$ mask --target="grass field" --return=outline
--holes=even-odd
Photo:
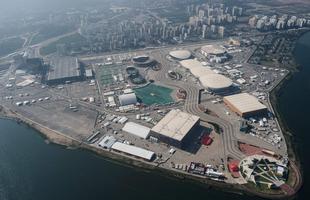
[[[157,104],[160,105],[169,103],[174,102],[173,98],[171,97],[172,89],[160,86],[154,84],[150,84],[146,86],[141,88],[134,89],[135,92],[137,96],[144,104],[149,105]]]

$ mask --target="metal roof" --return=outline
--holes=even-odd
[[[181,60],[188,59],[190,58],[192,54],[191,53],[190,51],[186,50],[174,50],[176,51],[171,51],[169,54],[170,56]]]
[[[132,104],[136,104],[137,103],[137,99],[135,94],[134,93],[130,93],[128,94],[124,94],[119,96],[119,100],[121,105],[124,106]]]
[[[200,80],[203,86],[213,90],[223,89],[231,87],[233,83],[230,79],[222,75],[214,73],[215,74],[208,74],[201,77],[200,76]]]
[[[204,87],[215,90],[228,88],[232,86],[233,83],[232,80],[222,75],[215,73],[214,71],[207,67],[202,65],[199,61],[193,59],[190,59],[186,60],[180,61],[180,64],[184,67],[190,70],[190,71],[195,77],[199,78],[199,80],[203,86]]]
[[[99,142],[99,146],[106,148],[108,148],[108,149],[112,147],[112,145],[116,142],[116,138],[115,138],[112,136],[108,136],[110,135],[106,136]]]
[[[152,128],[152,131],[170,138],[172,138],[176,140],[181,141],[198,121],[199,121],[199,117],[197,116],[186,113],[178,109],[174,110],[172,110],[160,121]]]
[[[206,45],[202,47],[201,46],[201,51],[205,52],[204,53],[216,55],[221,54],[223,54],[227,51],[224,48],[218,45]]]
[[[77,77],[81,75],[81,73],[79,67],[78,59],[74,57],[54,57],[50,59],[50,67],[47,80],[52,80],[65,78],[72,77]]]
[[[123,128],[122,129],[122,130],[131,134],[139,137],[145,139],[148,137],[151,129],[145,126],[143,126],[139,124],[132,122],[127,122]]]
[[[126,144],[119,142],[117,142],[113,144],[111,148],[114,150],[120,151],[134,156],[142,158],[147,160],[151,160],[152,158],[155,154],[154,152],[138,147],[131,145]]]
[[[224,100],[228,101],[228,102],[242,113],[246,113],[255,111],[268,108],[264,105],[265,104],[260,103],[257,98],[247,93],[241,93],[239,94],[227,96],[224,97]]]

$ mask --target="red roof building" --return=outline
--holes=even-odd
[[[203,136],[201,141],[203,145],[205,145],[209,146],[213,141],[213,139],[207,135],[205,135]]]
[[[238,172],[239,170],[239,168],[237,164],[233,163],[229,163],[229,168],[230,172]]]

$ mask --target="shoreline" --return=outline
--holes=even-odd
[[[193,183],[207,189],[211,189],[227,193],[232,193],[240,195],[256,196],[258,197],[270,199],[291,199],[295,197],[303,184],[303,167],[302,167],[297,149],[294,139],[294,133],[292,133],[281,115],[278,102],[280,94],[285,87],[291,80],[294,75],[300,71],[300,65],[296,64],[293,71],[289,73],[283,78],[273,87],[272,87],[268,93],[268,103],[271,109],[274,113],[277,119],[279,125],[283,132],[287,147],[287,151],[290,162],[289,169],[293,172],[289,175],[295,174],[292,186],[296,190],[294,194],[290,196],[282,192],[281,194],[276,191],[272,193],[263,193],[247,184],[243,185],[236,184],[232,184],[216,181],[180,171],[160,167],[156,164],[148,163],[144,161],[111,151],[100,149],[59,132],[51,129],[40,124],[19,114],[7,109],[0,105],[0,119],[6,119],[15,121],[27,125],[27,127],[37,130],[44,139],[52,144],[60,145],[69,149],[80,149],[84,151],[88,151],[97,155],[101,158],[113,163],[131,168],[138,167],[139,170],[149,173],[154,173],[167,178]],[[305,32],[298,37],[299,37],[308,32]],[[145,87],[149,84],[147,84],[141,87]]]
[[[287,151],[290,162],[294,162],[295,172],[298,172],[298,177],[299,175],[300,180],[299,184],[296,187],[296,192],[293,196],[293,197],[297,195],[300,189],[302,188],[304,180],[303,176],[304,172],[304,168],[301,163],[300,154],[299,154],[297,145],[293,144],[297,144],[294,138],[294,137],[296,133],[292,132],[288,126],[285,122],[282,116],[282,114],[279,107],[278,99],[284,89],[289,83],[296,73],[300,73],[303,67],[295,60],[295,63],[294,70],[291,72],[274,87],[269,93],[269,98],[271,105],[273,108],[279,124],[283,132],[287,146]],[[304,35],[310,32],[310,30],[304,32],[298,37],[300,38]]]
[[[247,186],[249,184],[242,185],[225,183],[212,180],[174,170],[159,167],[134,158],[123,155],[110,151],[101,150],[95,147],[82,142],[56,131],[43,126],[16,113],[1,106],[0,107],[0,119],[4,119],[16,121],[18,123],[22,123],[35,130],[38,131],[41,136],[50,143],[73,149],[80,149],[93,153],[110,162],[132,168],[135,166],[139,168],[139,170],[150,173],[156,173],[161,176],[171,178],[177,180],[193,183],[207,189],[212,189],[227,193],[232,193],[240,195],[256,196],[269,199],[277,199],[292,198],[296,195],[302,184],[299,184],[294,195],[290,196],[282,193],[282,194],[263,193],[259,191],[256,191]],[[292,75],[291,73],[279,82],[277,86],[272,89],[269,96],[271,105],[277,114],[278,111],[271,98],[275,94],[273,93],[281,90],[282,86],[289,81]],[[288,136],[285,128],[283,128],[286,141],[289,141],[288,150],[292,149],[291,139],[286,140]],[[292,157],[288,157],[296,161],[295,152]],[[283,120],[279,117],[279,121],[282,128]],[[300,163],[296,166],[300,169]]]
[[[303,184],[303,168],[300,161],[300,156],[298,153],[296,145],[295,147],[294,136],[295,134],[290,131],[290,129],[281,116],[281,111],[279,110],[278,99],[278,98],[282,91],[285,87],[290,81],[293,77],[296,72],[299,72],[297,71],[296,71],[289,74],[275,87],[270,91],[270,97],[269,97],[271,105],[274,109],[274,113],[282,130],[286,143],[287,147],[287,151],[290,162],[290,163],[293,162],[295,167],[295,172],[298,172],[299,177],[300,181],[296,187],[297,188],[293,188],[296,190],[295,196],[301,188]],[[296,66],[297,70],[299,69],[299,66]]]

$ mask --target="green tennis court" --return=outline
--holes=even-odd
[[[99,74],[98,78],[101,84],[104,85],[110,85],[114,83],[116,81],[113,79],[113,75],[117,75],[122,72],[122,66],[113,65],[109,65],[107,66],[103,66],[98,69]]]

